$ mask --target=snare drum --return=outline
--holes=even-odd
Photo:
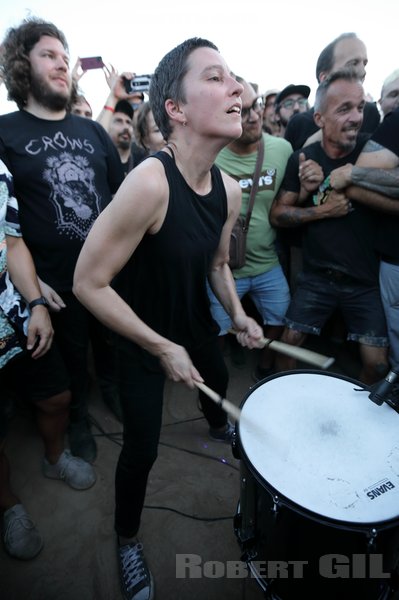
[[[235,450],[241,461],[241,491],[235,522],[235,532],[249,568],[268,598],[291,600],[301,597],[314,600],[360,598],[374,600],[387,599],[396,587],[395,574],[399,541],[399,414],[388,404],[378,406],[368,398],[369,390],[356,380],[318,371],[291,371],[262,381],[252,388],[241,404],[241,416],[236,432]]]

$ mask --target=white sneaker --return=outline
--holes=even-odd
[[[31,518],[26,512],[22,504],[16,504],[5,512],[3,516],[3,540],[7,553],[16,558],[28,560],[35,557],[41,550],[43,546],[43,541]]]
[[[43,472],[46,477],[65,481],[70,487],[79,490],[84,490],[89,488],[96,482],[96,475],[92,466],[81,458],[72,456],[69,450],[64,450],[56,464],[52,465],[44,457],[43,464]]]

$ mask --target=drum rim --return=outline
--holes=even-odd
[[[399,515],[394,518],[370,523],[356,522],[337,519],[318,514],[298,504],[284,495],[271,485],[253,466],[244,448],[240,437],[239,428],[239,420],[236,423],[236,442],[240,460],[255,479],[273,498],[277,498],[278,503],[290,508],[302,516],[309,518],[320,524],[327,525],[348,531],[370,533],[374,531],[379,532],[399,524]],[[239,406],[241,410],[248,398],[252,395],[253,391],[268,381],[288,375],[303,374],[314,374],[333,377],[344,380],[357,385],[365,390],[371,390],[370,386],[366,385],[356,379],[332,372],[325,372],[321,370],[300,369],[287,371],[274,374],[258,382],[249,389]],[[241,457],[244,456],[245,460]]]

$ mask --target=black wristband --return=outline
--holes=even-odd
[[[47,309],[49,306],[49,305],[45,297],[41,296],[43,297],[40,297],[31,301],[28,305],[30,310],[32,310],[34,307],[38,305],[42,305],[46,307]]]

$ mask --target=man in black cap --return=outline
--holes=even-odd
[[[309,108],[308,98],[311,90],[307,85],[298,85],[290,84],[283,89],[277,96],[275,102],[275,109],[277,120],[280,125],[279,137],[284,137],[285,130],[289,121],[293,115],[307,111]]]

